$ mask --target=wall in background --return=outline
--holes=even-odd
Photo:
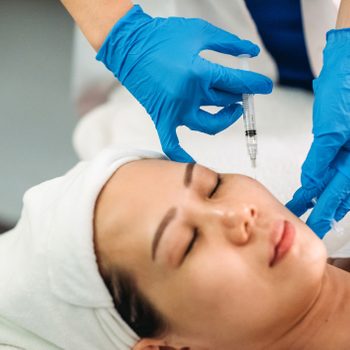
[[[71,137],[76,121],[70,97],[70,80],[73,22],[62,6],[59,0],[0,0],[0,7],[0,170],[0,222],[4,220],[14,222],[18,219],[22,204],[22,196],[28,188],[45,180],[61,175],[77,161],[71,143]]]

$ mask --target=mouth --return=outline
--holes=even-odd
[[[277,222],[271,235],[272,243],[273,250],[269,262],[269,267],[273,267],[285,257],[292,246],[294,242],[295,234],[296,233],[294,225],[290,222],[286,220],[281,220]]]

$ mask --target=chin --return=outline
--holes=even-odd
[[[306,264],[309,265],[310,269],[314,270],[315,274],[323,276],[327,263],[327,251],[323,241],[318,238],[314,232],[307,228],[308,232],[309,230],[308,241],[309,241],[306,248],[306,252],[304,249],[304,254],[306,254]]]
[[[312,302],[319,291],[324,277],[327,265],[327,253],[326,248],[322,241],[307,227],[304,225],[297,230],[296,241],[290,252],[291,256],[284,270],[284,275],[289,276],[285,281],[285,291],[286,295],[290,295],[292,299],[296,297],[297,301],[302,310],[304,308],[311,302]]]
[[[308,265],[308,269],[310,270],[310,274],[314,277],[315,281],[319,281],[322,280],[326,270],[327,264],[327,251],[325,246],[321,240],[317,237],[316,238],[316,242],[313,246],[309,254]]]
[[[297,259],[300,259],[299,271],[295,271],[299,274],[297,277],[298,281],[297,285],[301,293],[304,297],[304,301],[306,304],[312,302],[319,293],[325,273],[327,265],[327,253],[326,248],[322,241],[312,232],[312,234],[308,240],[310,243],[305,246],[299,253]]]
[[[314,232],[302,221],[298,220],[299,222],[295,223],[296,228],[297,232],[296,237],[296,243],[292,249],[291,253],[294,254],[294,259],[300,262],[300,265],[296,262],[300,270],[299,273],[303,271],[308,271],[312,274],[322,276],[325,270],[327,262],[327,253],[326,248],[322,240],[320,240]]]

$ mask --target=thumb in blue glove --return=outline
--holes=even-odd
[[[256,73],[228,68],[208,61],[198,55],[203,50],[212,50],[236,56],[243,54],[255,56],[259,53],[259,48],[249,41],[243,40],[200,19],[170,18],[153,18],[143,12],[140,6],[135,5],[123,18],[119,20],[109,34],[97,55],[97,59],[103,62],[143,106],[151,117],[157,130],[163,150],[171,159],[184,162],[192,162],[193,158],[180,147],[176,131],[177,127],[185,125],[191,129],[211,134],[215,134],[225,129],[237,120],[243,112],[239,103],[242,99],[242,93],[271,93],[272,83],[270,79]],[[211,114],[204,111],[199,107],[213,105],[223,107],[217,114]]]
[[[314,207],[306,223],[321,239],[330,230],[333,220],[340,221],[347,213],[350,209],[350,152],[344,147],[338,154],[327,171],[322,177],[317,189],[308,190],[304,187],[299,188],[294,195],[292,200],[285,205],[298,216],[302,215],[307,209]],[[317,199],[315,206],[314,205],[314,199]]]
[[[340,221],[350,209],[350,178],[338,170],[330,182],[319,198],[315,206],[306,223],[320,238],[323,238],[324,236],[331,228],[333,220]]]

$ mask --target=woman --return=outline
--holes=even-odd
[[[350,320],[349,305],[350,275],[326,264],[326,256],[323,244],[307,226],[292,214],[255,180],[241,175],[220,175],[199,165],[194,166],[159,160],[131,162],[114,174],[103,190],[97,203],[95,222],[95,239],[101,272],[112,294],[117,308],[139,334],[145,337],[134,349],[156,349],[160,346],[195,349],[347,349],[350,344],[347,328]]]
[[[25,193],[23,214],[15,229],[0,237],[0,343],[24,349],[98,349],[143,350],[171,348],[178,349],[348,349],[350,342],[348,328],[350,317],[349,307],[350,279],[348,273],[327,264],[324,245],[311,230],[280,203],[257,181],[241,175],[220,175],[202,166],[170,162],[156,153],[111,149],[89,162],[82,162],[65,175],[37,186]]]

